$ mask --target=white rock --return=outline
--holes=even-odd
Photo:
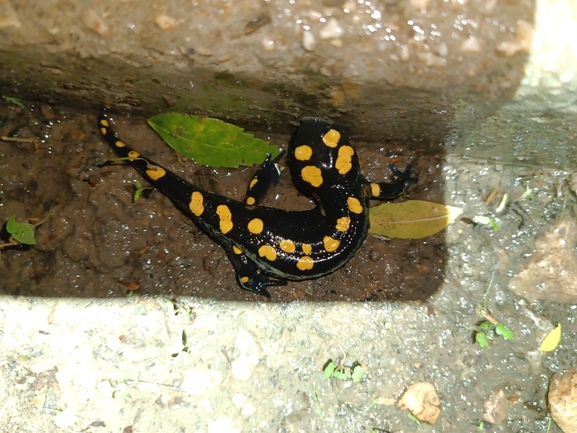
[[[249,416],[255,413],[256,411],[256,409],[254,405],[250,403],[247,403],[243,405],[241,412],[241,414],[245,416]]]
[[[236,348],[239,352],[239,357],[231,362],[231,370],[232,376],[246,381],[251,375],[259,360],[259,348],[251,334],[244,329],[240,327],[236,340]]]
[[[222,377],[219,372],[211,370],[189,370],[186,374],[181,386],[182,389],[192,395],[202,395],[215,389],[222,381]]]
[[[75,423],[75,413],[73,409],[67,406],[61,413],[54,417],[54,422],[57,427],[62,428],[72,427]]]
[[[320,39],[333,39],[341,37],[343,34],[343,29],[335,18],[330,18],[327,22],[325,26],[323,27],[319,33]]]
[[[232,419],[225,417],[220,417],[216,419],[208,422],[208,433],[239,433],[243,430],[235,427]]]
[[[308,51],[313,51],[316,45],[316,42],[313,34],[309,31],[304,31],[303,34],[303,39],[302,44],[304,49]]]
[[[402,409],[407,409],[418,419],[429,424],[435,424],[441,412],[440,401],[434,385],[428,382],[421,382],[410,385],[400,398],[397,404],[398,407]]]
[[[577,433],[577,371],[570,371],[563,374],[554,374],[551,379],[548,396],[549,411],[553,419],[564,433]]]

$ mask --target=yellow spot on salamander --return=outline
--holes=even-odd
[[[323,136],[323,141],[325,145],[329,147],[334,148],[337,146],[340,139],[341,135],[337,130],[331,129]]]
[[[310,159],[312,155],[312,150],[310,146],[306,145],[302,145],[295,148],[295,158],[300,161],[306,161]]]
[[[373,197],[379,197],[381,192],[381,189],[379,184],[375,183],[371,183],[370,185],[371,189],[371,193]]]
[[[336,250],[339,246],[341,242],[329,236],[325,236],[323,240],[325,250],[328,252],[332,252]]]
[[[301,247],[303,252],[306,254],[310,254],[312,250],[312,246],[309,244],[303,243]]]
[[[263,245],[258,249],[259,256],[264,257],[268,260],[271,261],[275,261],[277,257],[277,255],[276,251],[272,246],[268,245]]]
[[[253,234],[259,234],[263,231],[264,227],[263,221],[262,220],[258,218],[254,218],[249,222],[247,227],[248,227],[249,232]]]
[[[244,276],[239,280],[243,283],[247,283],[249,280],[250,279],[246,276]]]
[[[101,119],[100,122],[101,125],[107,127],[109,127],[110,126],[108,121],[105,119]]]
[[[281,250],[287,253],[292,253],[294,252],[296,248],[294,242],[290,240],[284,239],[280,241],[279,245]]]
[[[101,130],[101,133],[102,135],[106,135],[107,131],[107,129],[103,127],[99,129]]]
[[[141,155],[138,152],[134,151],[130,151],[128,154],[128,159],[131,161],[133,161],[139,157]]]
[[[363,209],[358,199],[354,197],[348,197],[347,200],[347,204],[350,211],[354,213],[358,214],[362,213]]]
[[[198,217],[201,216],[204,211],[203,201],[203,197],[201,193],[197,191],[194,191],[191,196],[191,200],[189,204],[189,208],[194,215]]]
[[[254,205],[255,203],[255,198],[253,197],[247,197],[246,200],[246,204],[250,205]]]
[[[116,141],[115,144],[115,146],[121,148],[126,146],[125,143],[124,143],[121,141]]]
[[[155,181],[162,177],[166,175],[166,170],[161,167],[157,167],[153,168],[150,168],[146,170],[146,174],[153,180]]]
[[[314,166],[305,166],[301,171],[301,176],[304,181],[310,184],[314,187],[320,186],[323,182],[322,173],[318,167]]]
[[[258,181],[258,179],[254,178],[256,179],[252,179],[249,184],[249,189],[252,189],[254,186]]]
[[[216,210],[216,212],[220,219],[219,224],[221,232],[225,234],[231,231],[233,227],[232,219],[232,215],[230,209],[225,205],[219,205]]]
[[[339,148],[338,155],[335,165],[338,171],[342,175],[346,174],[352,169],[352,157],[355,153],[353,148],[345,145]]]
[[[296,265],[299,270],[303,271],[312,269],[314,264],[314,260],[309,256],[304,256],[299,259],[299,260]]]
[[[342,217],[338,219],[337,218],[337,222],[335,226],[336,229],[342,232],[346,232],[349,229],[351,221],[349,217]]]
[[[235,254],[239,255],[243,253],[243,251],[235,245],[233,245],[232,249]]]

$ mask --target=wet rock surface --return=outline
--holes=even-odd
[[[155,114],[169,106],[176,112],[197,112],[232,120],[251,129],[289,131],[288,124],[308,115],[339,119],[341,125],[368,142],[385,138],[423,140],[423,146],[439,141],[453,126],[457,108],[466,105],[488,114],[515,91],[520,82],[534,32],[535,0],[466,2],[433,0],[306,2],[276,0],[262,3],[253,0],[197,2],[172,0],[157,7],[146,2],[102,0],[94,4],[61,5],[49,1],[22,8],[18,0],[4,1],[0,15],[0,93],[94,110],[104,101],[125,113]]]

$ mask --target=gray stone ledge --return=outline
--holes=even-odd
[[[105,103],[123,111],[148,115],[162,111],[200,113],[227,119],[249,128],[288,131],[287,124],[307,115],[338,119],[338,124],[363,139],[408,139],[436,141],[444,136],[459,106],[481,106],[491,100],[494,106],[513,94],[520,82],[532,38],[535,5],[533,0],[512,2],[420,0],[370,1],[314,0],[306,2],[287,0],[258,1],[250,0],[197,2],[174,0],[159,2],[102,0],[86,2],[8,0],[0,5],[0,92],[13,96],[91,109]]]

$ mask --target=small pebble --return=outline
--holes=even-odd
[[[174,28],[178,25],[177,21],[173,18],[167,15],[163,14],[156,16],[155,21],[158,27],[163,30],[170,30]]]
[[[304,31],[303,34],[303,40],[302,45],[303,43],[303,48],[308,51],[313,51],[316,45],[316,42],[313,34],[309,31]]]
[[[323,27],[319,33],[320,39],[334,39],[339,37],[343,35],[343,29],[335,18],[330,18],[327,22],[325,26]]]
[[[53,121],[55,119],[55,115],[53,110],[50,106],[46,105],[41,105],[41,112],[44,118],[49,121]]]

